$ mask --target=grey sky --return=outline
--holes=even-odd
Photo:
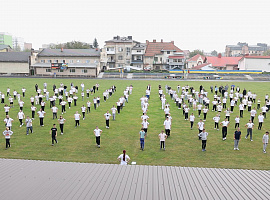
[[[201,49],[207,51],[217,50],[218,51],[225,51],[225,44],[236,44],[238,41],[253,44],[260,42],[266,43],[270,45],[270,34],[269,21],[270,17],[269,6],[269,1],[263,0],[250,1],[242,0],[228,0],[221,2],[216,0],[192,1],[182,1],[178,0],[162,1],[136,0],[137,1],[119,0],[90,1],[82,0],[71,1],[69,0],[48,0],[44,1],[30,0],[9,0],[1,2],[0,11],[0,32],[8,32],[19,37],[23,37],[26,42],[32,42],[35,49],[38,49],[42,44],[51,43],[59,43],[74,40],[78,40],[92,43],[94,38],[97,37],[100,47],[104,45],[104,41],[108,40],[117,35],[124,36],[132,35],[135,40],[142,42],[146,40],[152,41],[154,39],[168,41],[174,40],[176,45],[181,49],[190,49],[188,50]]]

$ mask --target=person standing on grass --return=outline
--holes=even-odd
[[[94,134],[96,138],[96,144],[98,145],[96,145],[99,149],[100,147],[100,138],[102,131],[102,130],[98,128],[98,127],[97,125],[95,130],[94,128]]]
[[[40,126],[44,126],[44,120],[43,122],[46,112],[41,109],[36,113],[39,115],[40,122]]]
[[[21,99],[18,103],[21,111],[22,110],[23,110],[24,103]]]
[[[113,119],[113,121],[115,121],[116,113],[117,110],[113,104],[113,107],[111,108]]]
[[[84,104],[81,108],[82,113],[83,117],[83,121],[85,118],[86,106],[85,108]]]
[[[267,131],[263,136],[262,140],[263,144],[263,153],[266,153],[266,148],[268,144],[269,138],[269,132]]]
[[[58,108],[54,105],[51,109],[53,113],[53,119],[57,119],[57,116]]]
[[[258,130],[261,130],[263,122],[264,122],[264,117],[261,112],[258,116],[258,120],[259,124],[258,126]]]
[[[168,136],[164,133],[164,131],[163,129],[159,135],[158,134],[160,141],[160,150],[163,149],[165,150],[165,140],[166,140]]]
[[[62,100],[60,104],[62,107],[62,114],[65,113],[66,113],[66,106],[67,102],[64,100]]]
[[[219,124],[222,125],[222,135],[223,141],[226,140],[227,133],[227,129],[229,125],[230,122],[229,122],[227,118],[225,118],[224,121],[223,121]]]
[[[93,99],[94,108],[96,111],[97,105],[97,98],[95,96]]]
[[[9,96],[10,107],[14,107],[14,105],[13,102],[14,104],[12,96]]]
[[[120,114],[121,103],[119,99],[116,103],[117,107],[117,113]]]
[[[89,101],[87,101],[87,114],[90,113],[91,109],[91,102]]]
[[[130,160],[130,157],[126,154],[126,150],[123,150],[123,154],[119,155],[119,157],[117,158],[120,162],[120,165],[127,165]]]
[[[23,123],[23,120],[25,117],[24,113],[23,113],[21,109],[18,113],[17,118],[18,118],[20,123],[20,127],[22,127]]]
[[[252,132],[254,125],[250,119],[249,121],[245,126],[247,129],[247,134],[245,138],[247,139],[250,134],[250,141],[253,141],[252,136]]]
[[[78,98],[76,95],[76,93],[73,98],[74,102],[74,106],[77,106],[77,102]]]
[[[200,134],[202,132],[205,126],[205,125],[202,119],[201,118],[197,125],[199,132]],[[201,138],[199,135],[199,140],[201,140]]]
[[[57,131],[56,124],[53,124],[53,128],[51,128],[50,132],[52,139],[52,146],[54,146],[54,140],[57,144],[58,142],[56,138],[57,136]]]
[[[239,150],[238,145],[239,147],[239,142],[241,139],[241,132],[239,127],[238,127],[234,134],[234,150]]]
[[[150,123],[146,120],[148,119],[144,119],[142,123],[141,122],[142,126],[143,131],[144,129],[145,135],[146,136],[147,136],[147,132],[149,124]]]
[[[46,102],[45,102],[42,100],[40,104],[41,106],[42,111],[46,110],[45,109]]]
[[[23,97],[25,97],[25,94],[26,90],[23,86],[22,91]]]
[[[64,116],[60,116],[60,118],[58,120],[60,126],[61,134],[62,136],[64,132],[64,130],[63,132],[64,128],[64,124],[66,120],[62,117]]]
[[[79,123],[81,115],[77,112],[79,111],[76,111],[75,115],[74,113],[75,124],[75,128],[77,128],[77,126],[80,126],[80,123]]]
[[[193,113],[192,113],[189,118],[191,130],[193,129],[194,121],[195,121],[195,117]]]
[[[139,131],[140,137],[140,148],[143,152],[144,148],[144,143],[146,134],[143,128],[142,127],[140,133]]]
[[[9,114],[10,106],[9,107],[6,103],[4,107],[5,113],[7,116]]]
[[[251,117],[250,117],[252,124],[254,121],[254,119],[257,113],[256,109],[254,107],[250,112]]]
[[[214,118],[213,116],[213,119],[215,123],[214,129],[220,130],[219,129],[219,124],[220,118],[218,113]]]
[[[204,117],[203,121],[206,121],[208,109],[206,105],[205,108],[203,110]]]
[[[170,136],[171,124],[171,120],[170,122],[168,115],[166,119],[167,120],[165,120],[163,125],[164,125],[165,132],[168,138]]]
[[[5,135],[6,143],[6,149],[10,147],[11,147],[10,142],[10,136],[14,133],[10,130],[9,129],[7,126],[5,130],[3,133],[4,137]]]
[[[197,135],[200,137],[201,137],[202,143],[202,151],[206,151],[206,145],[208,133],[205,131],[205,130],[204,128],[202,132]]]
[[[6,118],[4,120],[5,126],[9,128],[9,130],[11,130],[12,124],[12,123],[14,120],[13,119],[8,116],[10,115],[6,115]]]
[[[235,121],[235,130],[238,126],[239,128],[240,120],[239,116],[236,116]]]
[[[68,100],[69,110],[71,108],[71,104],[73,100],[74,99],[70,96],[69,95]]]
[[[25,121],[26,127],[26,135],[29,135],[29,130],[30,130],[32,134],[33,132],[32,124],[32,120],[28,115]]]
[[[106,122],[106,128],[109,129],[109,122],[111,115],[108,110],[107,111],[104,115]]]

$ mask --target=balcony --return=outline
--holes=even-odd
[[[115,63],[115,60],[113,59],[108,59],[108,61],[106,62],[111,63]]]
[[[184,65],[184,63],[182,62],[170,62],[167,64],[172,65]]]
[[[138,64],[144,63],[143,62],[143,60],[132,60],[131,63]]]
[[[111,51],[106,51],[107,54],[115,54],[115,51],[113,50],[109,50]]]

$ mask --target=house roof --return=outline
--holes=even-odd
[[[19,62],[28,63],[29,57],[31,54],[31,52],[0,52],[0,62]]]
[[[238,63],[241,58],[242,57],[206,57],[208,63],[211,63],[213,67],[225,67],[227,65],[238,65]]]
[[[63,49],[63,51],[60,50],[62,49],[43,49],[38,55],[38,56],[43,57],[67,57],[71,56],[82,57],[91,57],[100,56],[100,49]]]
[[[173,42],[149,42],[148,41],[147,46],[145,53],[145,56],[149,56],[151,57],[153,56],[162,54],[162,51],[166,50],[167,51],[183,52],[182,50],[175,46]]]
[[[132,39],[132,36],[124,37],[116,36],[111,40],[105,41],[105,43],[131,43],[133,42],[138,43],[138,42]]]
[[[196,67],[190,68],[193,70],[199,70],[204,67],[209,65],[209,66],[213,64],[209,63],[203,63],[203,64],[195,66]]]
[[[244,56],[238,61],[245,59],[243,58],[257,59],[270,59],[270,56]]]
[[[10,48],[10,49],[12,48],[8,45],[6,45],[0,44],[0,50],[7,49],[5,48]]]
[[[199,54],[198,54],[196,55],[186,61],[188,62],[192,61],[196,61],[200,58],[198,57],[201,57],[203,61],[205,58],[205,57]]]
[[[269,186],[270,182],[269,177],[269,171],[255,170],[229,169],[204,168],[169,166],[153,166],[109,164],[77,163],[25,160],[0,159],[1,168],[5,170],[1,175],[2,180],[6,181],[0,181],[1,199],[26,199],[30,200],[43,199],[57,200],[70,199],[115,199],[119,200],[132,199],[146,199],[150,200],[163,199],[269,199],[270,193]]]
[[[170,55],[169,58],[172,59],[183,59],[184,57],[185,56],[174,55]]]

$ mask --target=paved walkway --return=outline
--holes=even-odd
[[[269,184],[270,186],[270,171],[221,169],[161,166],[147,166],[133,165],[123,166],[111,164],[72,163],[62,162],[40,161],[5,159],[0,159],[1,178],[0,189],[1,199],[10,200],[54,200],[84,199],[89,200],[93,199],[138,200],[193,199],[239,199],[264,200],[269,199],[270,195]]]

